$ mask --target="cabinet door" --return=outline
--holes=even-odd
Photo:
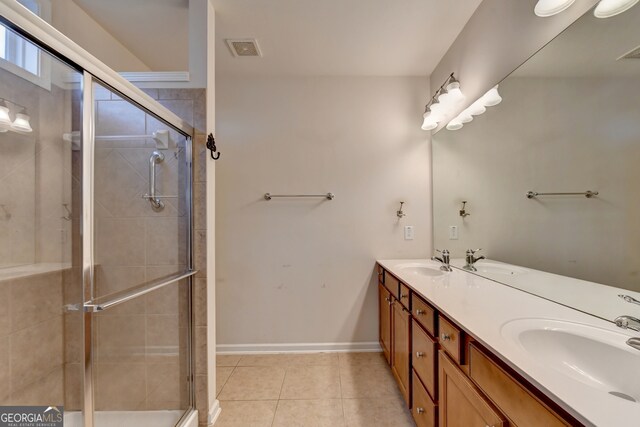
[[[410,360],[410,311],[396,301],[392,306],[393,317],[392,324],[392,337],[393,341],[392,350],[392,371],[397,381],[402,394],[409,405],[409,382],[410,368],[409,364]]]
[[[385,287],[379,284],[379,336],[380,344],[387,362],[391,364],[391,304],[393,300],[391,295]]]
[[[501,427],[506,425],[506,419],[483,395],[480,391],[441,350],[439,357],[440,374],[439,379],[439,413],[440,427]]]

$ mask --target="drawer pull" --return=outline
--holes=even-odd
[[[400,299],[403,299],[408,298],[408,295],[407,295],[400,293]]]
[[[402,311],[405,312],[411,313],[410,312],[410,311],[404,307],[402,307]]]
[[[450,341],[451,339],[451,335],[444,333],[442,333],[441,336],[441,340],[444,341]]]
[[[416,412],[419,414],[421,414],[425,412],[425,409],[421,407],[417,407],[419,408],[416,408]],[[488,425],[487,427],[489,427]]]
[[[386,297],[385,300],[386,301],[390,303],[392,301],[390,297]]]
[[[417,309],[416,311],[416,315],[422,315],[426,314],[426,311],[425,310]]]
[[[424,357],[425,355],[425,353],[423,352],[416,352],[416,357],[419,358]]]

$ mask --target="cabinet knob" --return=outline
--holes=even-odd
[[[443,341],[447,341],[451,340],[451,335],[443,333],[441,335],[441,340]]]
[[[402,311],[405,312],[410,313],[410,311],[404,307],[402,307]]]
[[[425,310],[417,309],[416,311],[416,315],[422,315],[426,313],[426,311]]]
[[[400,299],[404,299],[408,297],[408,295],[400,293]]]
[[[385,300],[385,301],[390,302],[391,302],[391,298],[390,297],[386,297]]]
[[[425,355],[425,353],[423,352],[416,352],[416,357],[419,358],[424,357]]]
[[[416,408],[416,412],[419,414],[421,414],[425,412],[425,409],[421,407],[417,407],[419,408]],[[487,427],[489,427],[488,425]]]

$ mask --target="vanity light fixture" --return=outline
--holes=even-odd
[[[24,106],[8,101],[15,107],[19,107],[21,108],[20,112],[15,115],[15,119],[12,121],[10,117],[10,110],[7,104],[7,100],[0,98],[0,132],[6,132],[9,130],[26,133],[30,133],[33,130],[30,124],[30,118]]]
[[[535,14],[540,17],[549,17],[557,14],[562,12],[571,6],[576,0],[538,0],[538,1],[534,9]]]
[[[30,116],[26,114],[26,110],[22,110],[22,112],[16,114],[16,117],[11,126],[11,128],[20,132],[31,133],[32,129],[30,125]]]
[[[594,16],[598,18],[608,18],[617,15],[626,11],[638,3],[639,0],[601,0],[596,7],[594,11]]]
[[[503,100],[498,91],[498,85],[497,85],[488,91],[480,98],[459,114],[446,125],[447,130],[458,130],[462,128],[464,124],[473,120],[473,117],[485,113],[487,107],[492,107],[497,105]]]
[[[6,105],[6,104],[3,99],[0,103],[0,132],[7,132],[8,128],[11,126],[12,122],[9,115],[9,109]]]
[[[452,72],[446,80],[435,93],[425,107],[425,111],[423,115],[423,119],[422,130],[434,130],[442,120],[449,115],[456,109],[460,102],[464,100],[464,96],[461,91],[459,82],[454,76]]]

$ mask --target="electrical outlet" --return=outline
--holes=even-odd
[[[458,231],[458,226],[449,226],[449,240],[458,240],[459,236]]]
[[[404,229],[404,239],[407,240],[413,240],[414,238],[414,226],[405,226]]]

